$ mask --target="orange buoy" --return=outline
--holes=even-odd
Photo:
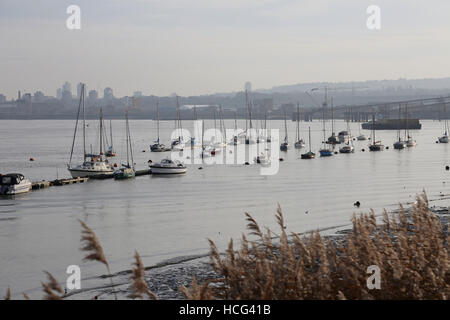
[[[114,163],[114,167],[117,167],[118,166],[117,163]]]
[[[32,157],[28,160],[30,161],[34,161],[36,160]]]

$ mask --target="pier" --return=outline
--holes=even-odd
[[[60,186],[85,183],[90,180],[96,180],[111,179],[114,177],[112,173],[108,175],[102,175],[87,177],[82,177],[63,179],[59,179],[50,181],[44,180],[32,182],[32,190],[36,190],[48,188],[54,186]],[[136,176],[150,175],[151,173],[150,169],[145,169],[143,170],[136,170],[135,175]]]

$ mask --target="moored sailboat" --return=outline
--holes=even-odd
[[[132,149],[131,137],[129,128],[128,113],[126,113],[126,133],[127,155],[127,164],[122,164],[121,168],[120,168],[114,172],[114,179],[119,180],[133,178],[135,177],[135,172],[133,156]],[[131,155],[131,165],[129,161]]]
[[[311,131],[309,126],[308,130],[309,134],[309,152],[305,153],[306,154],[301,154],[301,159],[314,159],[315,157],[315,152],[314,154],[311,150]]]
[[[369,150],[372,151],[383,151],[384,149],[384,145],[381,144],[381,141],[376,141],[375,134],[374,124],[375,122],[375,115],[373,115],[372,126],[372,142],[369,146]]]
[[[69,163],[68,164],[68,169],[73,178],[80,177],[105,176],[112,176],[114,171],[112,166],[109,164],[108,160],[103,158],[103,147],[102,143],[103,139],[103,124],[102,111],[100,108],[100,149],[98,154],[88,153],[86,151],[86,133],[85,110],[84,100],[85,92],[85,86],[83,83],[80,96],[79,105],[73,139]],[[83,163],[79,165],[73,166],[72,163],[73,153],[75,144],[78,125],[80,114],[80,110],[82,110],[83,120]]]

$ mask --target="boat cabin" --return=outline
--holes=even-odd
[[[22,174],[18,173],[10,173],[12,174],[0,175],[0,185],[13,185],[20,184],[21,181],[25,179],[25,178]]]

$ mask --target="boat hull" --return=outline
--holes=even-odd
[[[0,189],[0,194],[3,195],[16,195],[20,194],[27,193],[32,190],[32,185],[29,181],[27,182],[23,182],[18,185],[5,186],[1,186]]]
[[[69,169],[69,171],[73,178],[82,177],[90,177],[105,176],[103,177],[113,176],[114,172],[113,170],[103,171],[92,170],[74,169]]]
[[[328,157],[333,155],[333,152],[329,150],[320,150],[319,152],[321,157]]]
[[[384,145],[370,145],[369,148],[370,151],[383,151],[384,149]]]
[[[186,173],[187,170],[186,167],[152,167],[151,165],[150,169],[152,174],[181,174]]]

